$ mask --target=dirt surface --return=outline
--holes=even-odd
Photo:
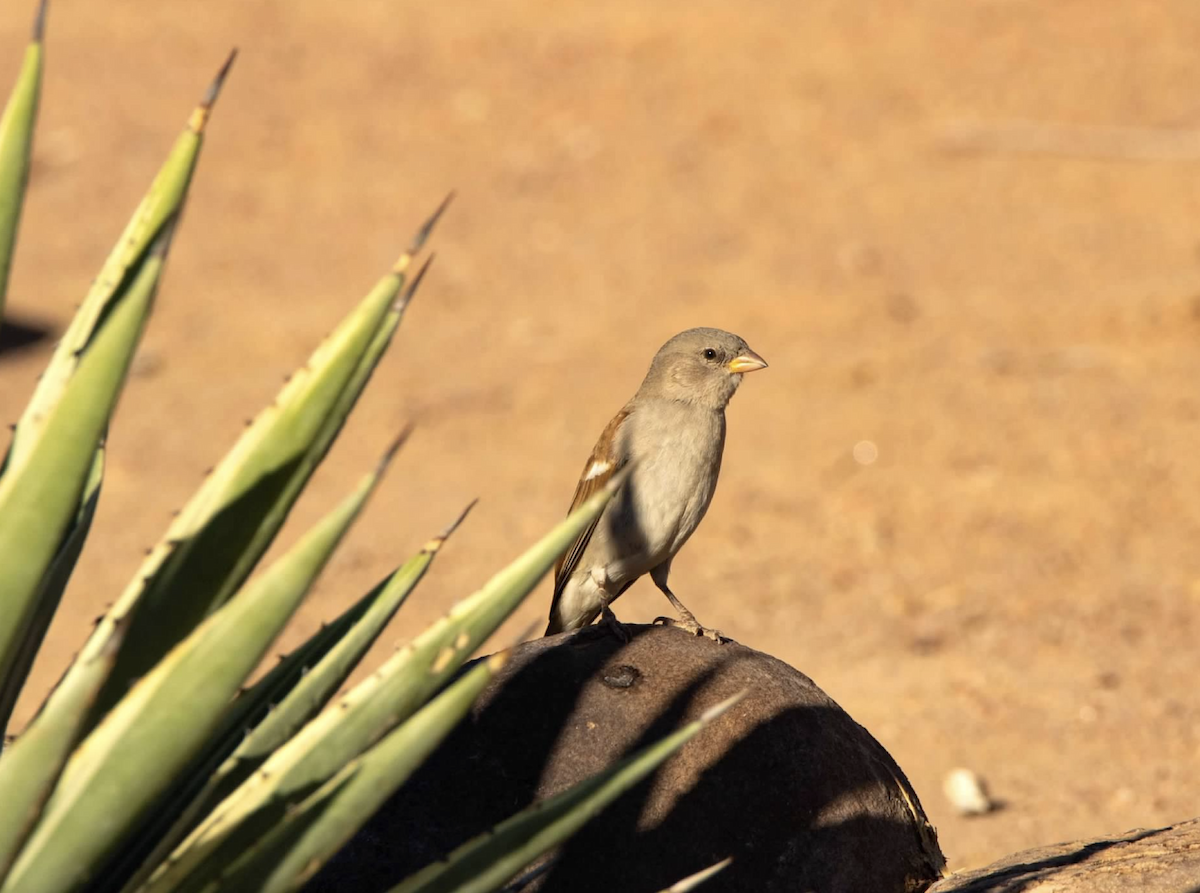
[[[561,516],[595,435],[635,388],[658,344],[683,327],[714,324],[737,332],[772,363],[735,397],[722,482],[707,520],[674,566],[674,590],[706,622],[805,671],[889,749],[923,798],[953,868],[974,867],[1018,848],[1173,822],[1200,813],[1200,651],[1200,130],[1200,5],[1188,0],[985,0],[551,5],[520,0],[485,3],[84,3],[60,0],[50,14],[48,69],[34,175],[9,302],[14,318],[62,328],[198,96],[231,45],[243,51],[217,110],[157,312],[111,435],[111,461],[93,537],[20,710],[24,718],[201,477],[292,369],[397,255],[415,226],[452,186],[460,196],[437,236],[438,262],[354,420],[293,516],[286,543],[352,485],[406,418],[421,427],[284,644],[289,646],[361,592],[478,494],[482,501],[372,659],[434,618]],[[959,819],[940,793],[943,774],[961,764],[982,773],[1005,808],[978,819]],[[48,341],[0,357],[0,415],[14,421],[50,349]],[[29,16],[7,5],[0,26],[3,78],[14,74]],[[643,622],[668,606],[648,582],[617,603],[620,616]],[[546,584],[501,635],[544,620]]]

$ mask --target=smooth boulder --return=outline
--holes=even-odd
[[[733,864],[702,887],[708,893],[724,891],[843,893],[914,893],[943,875],[945,862],[933,830],[904,774],[880,744],[803,674],[776,659],[733,642],[720,644],[671,628],[630,625],[629,644],[596,627],[522,644],[465,721],[435,755],[306,889],[323,893],[384,891],[414,871],[534,801],[559,792],[695,718],[711,706],[744,689],[746,697],[545,860],[549,867],[519,889],[528,893],[652,893],[731,855]]]

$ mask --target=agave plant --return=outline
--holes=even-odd
[[[446,204],[442,203],[404,252],[235,441],[137,569],[34,717],[0,752],[0,893],[292,890],[301,887],[440,744],[506,659],[503,651],[464,669],[465,662],[513,611],[610,497],[619,480],[562,522],[343,696],[335,694],[431,565],[461,516],[249,688],[245,684],[379,483],[403,433],[356,488],[269,567],[257,567],[388,347],[426,268],[408,275]],[[15,429],[0,472],[0,732],[4,730],[86,539],[103,485],[106,431],[154,301],[198,161],[209,116],[231,63],[231,55],[194,111],[64,334]],[[719,713],[725,706],[557,797],[529,808],[399,885],[404,893],[495,890],[653,768]],[[0,125],[0,307],[24,197],[43,65],[44,3],[21,71]]]

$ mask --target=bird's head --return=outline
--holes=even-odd
[[[665,343],[655,356],[640,392],[643,396],[658,397],[699,404],[712,409],[723,409],[732,397],[745,373],[765,368],[769,365],[737,335],[716,328],[694,328],[678,334]]]

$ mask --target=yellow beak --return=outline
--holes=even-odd
[[[766,368],[768,367],[768,363],[754,351],[747,349],[746,351],[728,362],[725,367],[732,373],[746,373]]]

